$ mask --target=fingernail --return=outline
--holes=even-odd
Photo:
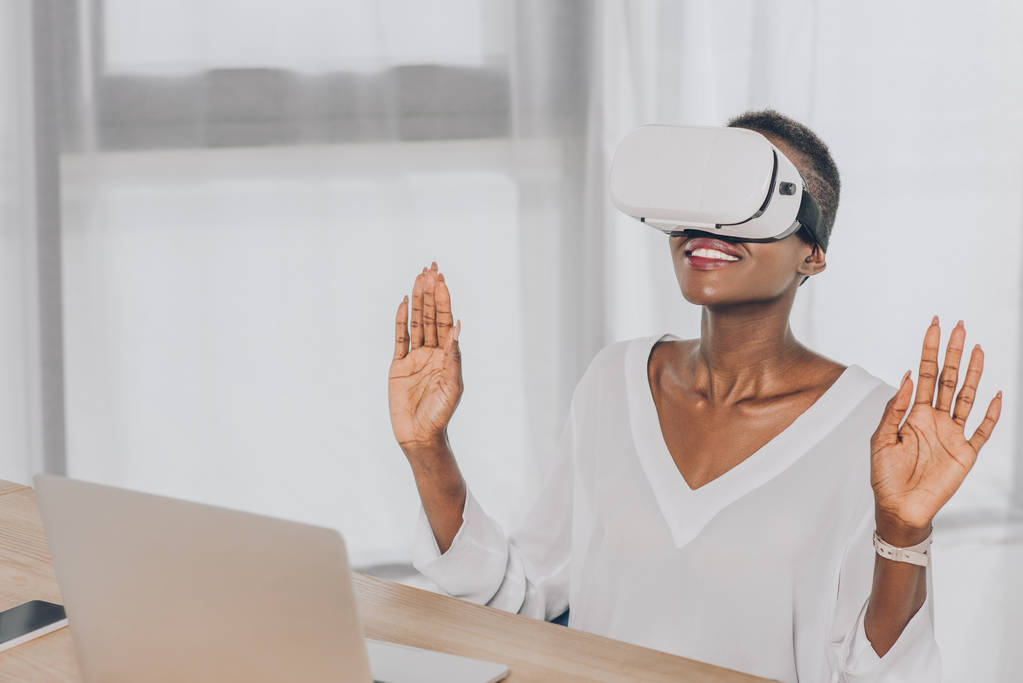
[[[438,277],[439,280],[443,282],[444,280],[444,276],[443,274],[439,274]]]
[[[403,303],[407,303],[408,301],[408,297],[406,294],[403,299]]]
[[[911,371],[907,370],[905,374],[904,374],[900,383],[900,386],[904,384],[905,384],[911,373]]]
[[[959,320],[956,325],[956,327],[962,327],[964,326],[964,322],[963,320]]]
[[[1002,399],[1002,392],[1003,391],[999,390],[996,395],[996,398]]]
[[[980,344],[976,344],[975,347],[976,350],[980,350],[982,351],[981,345]]]
[[[431,268],[435,270],[437,269],[437,265],[436,261],[433,261],[431,264]]]
[[[931,325],[935,325],[939,324],[939,319],[937,315],[934,315],[931,322]]]

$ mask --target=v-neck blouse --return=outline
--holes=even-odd
[[[675,463],[664,438],[648,378],[649,357],[655,344],[667,338],[682,341],[677,336],[666,334],[655,338],[652,344],[631,344],[626,349],[626,382],[630,424],[638,458],[654,490],[654,494],[672,534],[676,546],[681,548],[694,538],[719,511],[737,499],[760,486],[789,467],[830,431],[838,417],[845,415],[872,390],[878,387],[880,380],[856,365],[850,365],[816,401],[781,432],[751,455],[718,477],[695,489],[690,488]]]
[[[441,555],[424,511],[421,507],[412,550],[414,564],[437,591],[537,618],[551,619],[570,607],[569,626],[780,681],[939,681],[940,660],[933,632],[931,569],[927,569],[927,599],[883,658],[877,656],[865,635],[864,618],[873,575],[873,496],[869,482],[869,440],[886,402],[896,390],[857,365],[850,365],[816,402],[773,439],[735,467],[695,490],[688,487],[666,446],[648,379],[648,359],[655,342],[675,335],[665,334],[612,343],[596,355],[575,388],[550,471],[518,529],[509,536],[468,490],[461,527],[447,551]]]

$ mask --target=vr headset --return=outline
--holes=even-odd
[[[611,200],[619,210],[635,219],[673,236],[695,231],[735,241],[768,242],[786,238],[805,226],[822,248],[826,248],[827,235],[822,234],[820,209],[793,163],[765,137],[757,132],[740,128],[697,126],[645,125],[628,134],[619,144],[611,166],[609,185]]]

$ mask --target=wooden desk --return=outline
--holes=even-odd
[[[511,683],[530,681],[643,681],[658,682],[745,683],[768,680],[485,607],[356,573],[353,580],[366,635],[373,638],[499,662],[509,666]],[[34,598],[62,603],[32,489],[0,480],[0,610]],[[80,681],[69,629],[65,628],[0,654],[0,681]]]

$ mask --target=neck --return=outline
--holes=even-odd
[[[794,297],[781,297],[772,301],[720,307],[705,306],[702,311],[700,344],[693,350],[692,356],[694,389],[704,394],[711,400],[731,401],[758,396],[767,391],[801,360],[805,359],[807,351],[795,338],[789,326],[789,319]]]

